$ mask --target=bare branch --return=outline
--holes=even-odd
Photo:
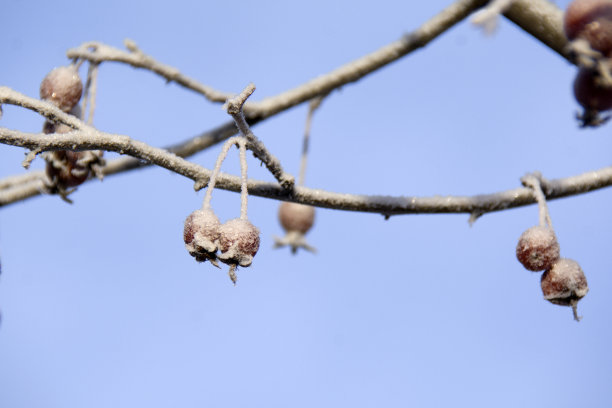
[[[285,189],[292,189],[295,183],[295,178],[284,171],[278,159],[269,152],[265,146],[252,132],[243,114],[243,106],[249,96],[254,92],[255,88],[254,84],[249,84],[240,94],[235,97],[228,100],[225,105],[227,111],[233,118],[239,131],[247,139],[247,147],[252,151],[254,155],[262,161],[268,169]]]
[[[280,200],[291,201],[321,207],[353,211],[380,213],[388,216],[398,214],[437,213],[474,213],[483,214],[531,204],[536,202],[531,188],[521,188],[485,195],[470,196],[398,197],[343,194],[301,187],[295,187],[291,192],[284,189],[278,184],[252,180],[248,180],[248,194]],[[151,147],[142,142],[135,141],[125,136],[112,135],[97,131],[76,131],[57,135],[31,134],[0,128],[0,142],[17,146],[47,150],[61,150],[73,148],[84,150],[100,149],[109,150],[131,155],[151,162],[187,177],[197,182],[210,179],[211,171],[161,149]],[[564,179],[548,180],[545,186],[549,200],[583,193],[612,185],[612,166]],[[8,204],[39,194],[40,185],[37,181],[21,186],[0,190],[0,206]],[[220,174],[216,184],[218,188],[237,192],[241,191],[241,181],[239,177]]]
[[[300,86],[259,102],[251,102],[244,105],[244,112],[249,119],[263,119],[309,100],[317,96],[326,94],[349,83],[354,82],[415,50],[424,46],[451,27],[465,18],[476,9],[487,3],[487,0],[459,0],[449,6],[413,32],[390,44],[374,52],[342,66],[335,70],[311,80]],[[75,59],[83,59],[98,63],[106,61],[113,61],[126,63],[134,67],[148,69],[171,81],[201,94],[212,102],[224,102],[233,95],[215,90],[181,74],[177,69],[158,62],[138,49],[131,40],[127,45],[131,52],[126,52],[99,42],[89,42],[67,51],[67,57]]]

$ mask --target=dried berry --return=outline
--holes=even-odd
[[[310,230],[314,223],[315,215],[315,211],[314,207],[306,205],[290,202],[283,202],[279,208],[278,216],[282,226],[287,232],[296,231],[304,234]]]
[[[64,111],[69,112],[77,104],[81,97],[83,85],[75,66],[71,65],[56,68],[49,72],[42,81],[40,87],[40,98],[54,104]]]
[[[577,262],[566,258],[560,258],[542,275],[541,282],[541,286],[544,298],[554,304],[565,306],[572,306],[575,319],[579,320],[576,310],[576,306],[579,300],[583,298],[589,290],[585,275]]]
[[[581,38],[587,41],[590,45],[592,49],[596,50],[609,57],[612,52],[612,1],[608,0],[574,0],[567,8],[564,17],[564,30],[566,35],[569,40],[573,40]]]
[[[186,219],[184,225],[184,240],[186,248],[190,254],[199,262],[204,262],[209,259],[213,265],[218,266],[216,255],[218,245],[220,221],[211,209],[193,211]]]
[[[89,152],[81,151],[82,152],[64,151],[56,151],[46,156],[47,163],[46,166],[46,174],[49,179],[55,186],[60,186],[64,189],[78,186],[88,179],[90,172],[88,165],[84,162]]]
[[[600,112],[612,109],[612,88],[609,88],[602,85],[598,82],[599,75],[596,71],[584,68],[581,68],[578,72],[573,85],[574,95],[579,104],[589,111],[593,111]]]
[[[237,218],[232,219],[221,225],[219,232],[219,248],[221,252],[219,258],[223,263],[238,265],[245,267],[249,266],[252,262],[254,256],[257,252],[260,244],[259,229],[246,219]]]
[[[517,258],[526,269],[532,271],[542,271],[550,268],[553,264],[560,256],[560,248],[553,230],[549,228],[540,226],[535,226],[526,230],[519,239],[516,249],[516,254]]]
[[[311,206],[289,202],[284,202],[280,205],[278,214],[279,220],[286,233],[285,237],[281,238],[275,237],[275,248],[290,246],[292,253],[296,253],[298,248],[303,248],[312,252],[316,252],[315,248],[309,245],[304,236],[310,229],[314,223],[315,215],[315,208]]]

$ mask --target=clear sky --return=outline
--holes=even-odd
[[[609,407],[612,400],[612,324],[611,189],[548,203],[563,255],[580,262],[591,289],[578,308],[584,320],[574,323],[570,310],[542,300],[538,273],[526,272],[515,259],[515,245],[522,231],[538,222],[536,206],[485,215],[470,228],[467,215],[383,216],[318,209],[316,223],[307,240],[319,249],[316,255],[272,248],[274,236],[283,234],[276,218],[278,202],[254,197],[249,200],[249,217],[261,230],[261,247],[251,267],[238,270],[238,285],[233,287],[225,272],[194,261],[183,247],[182,232],[184,217],[200,206],[205,192],[194,193],[191,181],[160,168],[149,168],[81,186],[70,205],[46,195],[0,209],[0,312],[0,408],[263,407]],[[315,116],[306,186],[339,192],[390,195],[469,195],[517,188],[524,173],[539,170],[548,178],[565,177],[611,165],[612,123],[596,130],[580,130],[573,116],[578,109],[570,90],[576,68],[504,19],[492,37],[464,21],[423,49],[331,95]],[[384,1],[135,2],[110,0],[92,3],[3,0],[0,84],[37,98],[40,81],[53,67],[66,64],[65,50],[94,39],[121,48],[124,37],[133,39],[146,53],[219,90],[237,93],[250,82],[257,84],[254,100],[277,94],[387,44],[433,16],[451,1],[403,2]],[[230,119],[219,106],[145,71],[107,62],[101,66],[95,126],[158,146],[176,143]],[[306,106],[298,106],[252,129],[291,173],[297,174]],[[35,132],[42,128],[41,117],[7,105],[0,126]],[[239,195],[215,189],[211,203],[222,221],[239,216]],[[23,173],[23,149],[1,145],[0,177]],[[211,169],[218,146],[190,159]],[[273,180],[249,154],[250,178]],[[235,150],[224,165],[224,171],[239,174]],[[32,167],[41,169],[45,162],[37,158]]]

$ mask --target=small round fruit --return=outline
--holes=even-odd
[[[560,256],[560,248],[554,233],[550,228],[539,226],[535,226],[526,230],[520,237],[516,249],[516,254],[517,258],[526,269],[532,271],[542,271],[550,268],[553,264]]]
[[[235,218],[237,219],[232,219],[221,225],[219,229],[220,234],[219,241],[219,248],[221,252],[219,258],[222,262],[230,264],[237,264],[244,267],[249,266],[252,262],[254,256],[257,252],[260,244],[259,229],[246,219]]]
[[[568,306],[584,297],[589,290],[585,275],[577,262],[573,260],[565,258],[560,258],[542,275],[541,284],[544,298],[554,304]]]
[[[54,151],[50,156],[46,164],[46,176],[56,185],[66,188],[76,187],[86,181],[90,175],[89,168],[80,164],[79,160],[85,156],[86,152],[61,151]]]
[[[612,51],[612,1],[608,0],[574,0],[567,8],[564,15],[564,30],[567,38],[571,40],[582,38],[589,42],[592,49],[599,51],[606,56],[609,56]]]
[[[42,81],[40,87],[40,98],[54,104],[67,113],[77,104],[81,97],[83,85],[75,66],[71,65],[56,68],[49,72]]]
[[[574,95],[578,103],[583,107],[588,110],[600,112],[612,109],[612,88],[608,88],[600,85],[597,81],[599,76],[596,71],[584,68],[581,68],[578,72],[573,85]]]
[[[186,218],[184,225],[184,240],[186,248],[191,255],[195,257],[197,261],[202,262],[208,259],[212,261],[216,259],[215,253],[216,253],[218,244],[220,221],[211,209],[204,210],[200,209],[193,212]]]
[[[279,220],[282,226],[287,232],[296,231],[305,234],[313,226],[315,217],[315,208],[311,206],[290,202],[284,202],[280,205],[278,214]]]

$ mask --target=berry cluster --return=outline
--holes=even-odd
[[[541,280],[541,288],[545,299],[554,304],[572,307],[575,321],[580,319],[577,314],[577,303],[588,293],[588,287],[585,275],[578,263],[570,259],[560,257],[560,247],[553,229],[550,220],[539,182],[532,177],[524,179],[524,183],[535,190],[540,208],[540,225],[532,227],[523,232],[519,239],[516,249],[516,255],[518,260],[527,270],[537,272],[544,271]]]
[[[208,261],[215,266],[219,267],[218,260],[229,265],[229,276],[233,283],[237,281],[236,270],[238,266],[247,267],[251,265],[253,258],[257,252],[260,244],[259,229],[250,222],[247,217],[246,156],[246,144],[243,138],[237,137],[228,140],[223,147],[210,180],[209,185],[202,208],[194,211],[185,219],[183,236],[186,248],[190,254],[199,262]],[[210,203],[211,197],[221,165],[230,147],[235,144],[239,146],[240,152],[242,175],[241,214],[240,218],[232,219],[222,224],[211,208]]]
[[[86,151],[62,151],[49,152],[45,155],[46,165],[46,174],[48,178],[48,187],[51,192],[60,194],[64,199],[72,191],[68,190],[75,187],[86,181],[92,173],[97,172],[102,163],[102,152]],[[49,72],[42,81],[40,87],[40,98],[55,105],[61,110],[81,119],[81,110],[77,104],[81,98],[83,87],[81,79],[74,64],[56,68]],[[67,125],[47,120],[43,126],[43,134],[59,134],[71,132],[73,130]]]
[[[585,110],[579,117],[584,126],[595,126],[605,122],[608,118],[600,119],[598,113],[612,109],[612,77],[610,73],[612,65],[612,0],[574,0],[567,8],[564,17],[564,31],[570,43],[570,51],[574,56],[580,68],[573,85],[574,94],[577,101]]]

